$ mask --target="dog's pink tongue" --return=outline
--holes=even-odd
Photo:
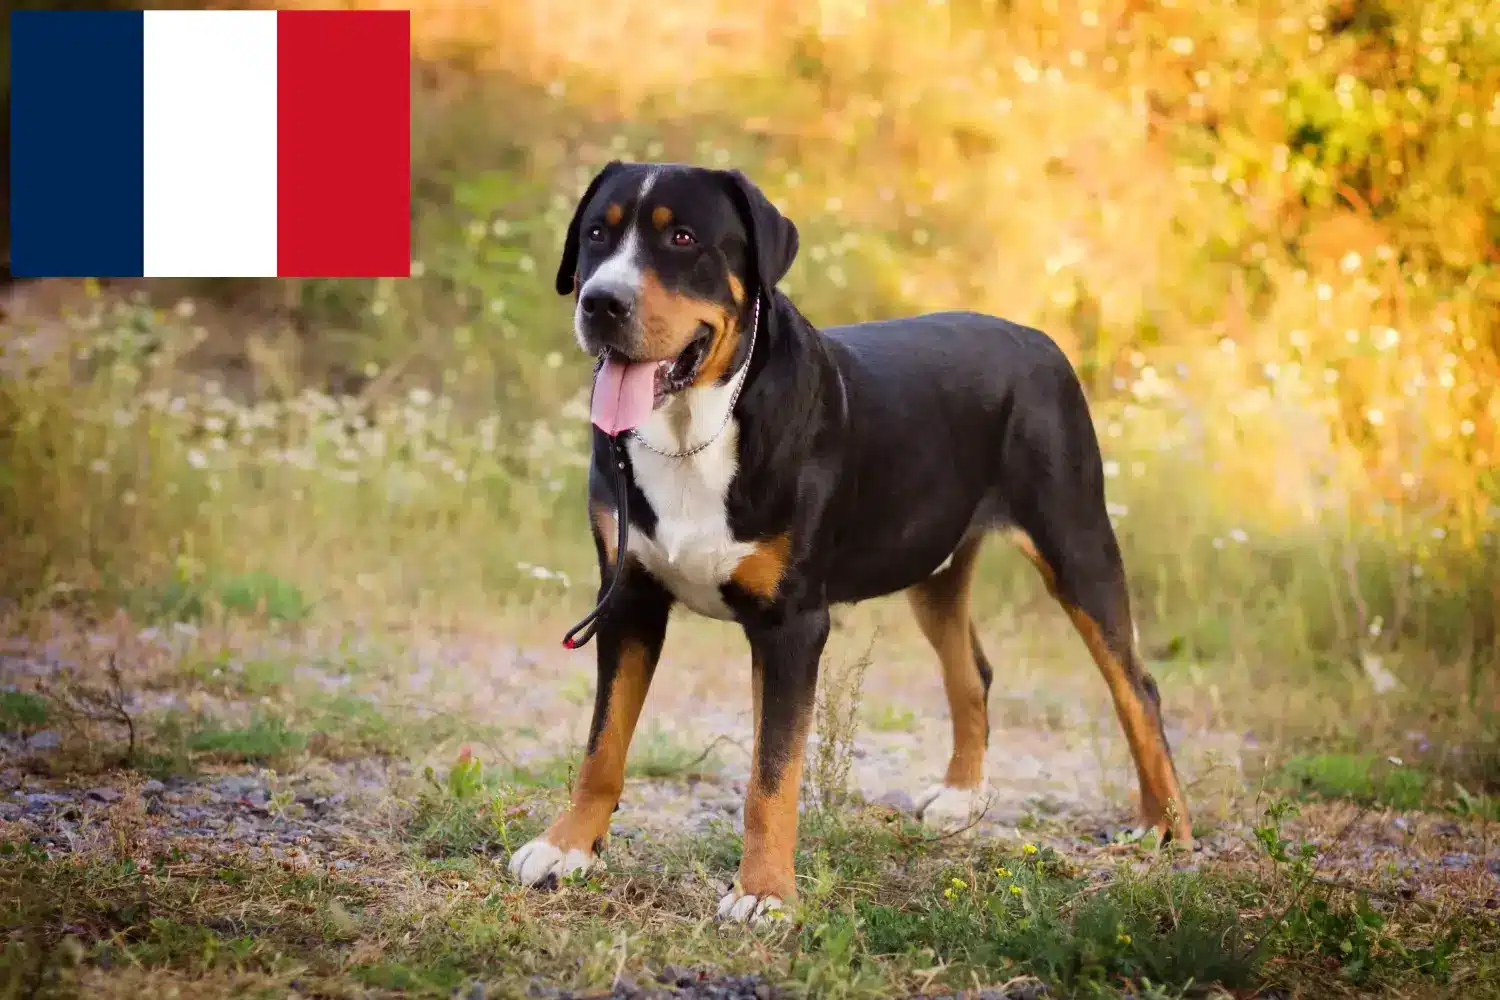
[[[591,410],[592,423],[610,436],[615,436],[644,422],[654,409],[656,362],[625,363],[613,358],[607,358],[596,375]]]

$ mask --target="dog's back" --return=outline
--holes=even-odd
[[[848,406],[840,482],[824,521],[841,537],[830,539],[830,595],[836,600],[856,600],[901,589],[925,578],[967,538],[1013,524],[1013,507],[1024,500],[1025,484],[1016,479],[1029,451],[1040,451],[1058,439],[1067,440],[1078,464],[1100,464],[1078,381],[1063,352],[1046,333],[975,312],[943,312],[908,318],[828,328],[821,332],[842,378]]]

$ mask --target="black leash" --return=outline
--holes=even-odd
[[[626,557],[629,518],[628,503],[628,481],[625,473],[626,451],[625,436],[628,430],[610,438],[614,454],[614,483],[616,498],[616,515],[618,519],[618,540],[610,583],[593,610],[563,636],[563,645],[569,649],[581,648],[592,639],[621,578]],[[674,459],[690,457],[701,451],[718,438],[728,424],[748,373],[758,334],[760,311],[760,297],[757,293],[753,308],[751,336],[745,360],[735,376],[737,381],[723,420],[715,433],[697,446],[672,453],[659,450],[637,433],[637,438],[644,447],[664,457]],[[601,353],[595,369],[596,376],[605,361]]]
[[[616,515],[618,522],[618,538],[613,569],[608,587],[599,599],[594,609],[567,632],[563,639],[563,645],[569,649],[581,648],[592,639],[622,576],[626,555],[629,519],[628,500],[628,482],[625,472],[625,435],[628,431],[610,438],[614,453],[613,474],[616,498]]]

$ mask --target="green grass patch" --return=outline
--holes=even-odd
[[[272,658],[252,658],[238,661],[225,653],[211,658],[189,663],[182,668],[182,680],[196,688],[212,690],[232,697],[257,698],[283,695],[295,682],[295,671],[291,662]]]
[[[464,736],[476,738],[493,735],[491,729],[447,712],[429,711],[419,702],[391,706],[381,699],[379,678],[348,673],[349,663],[314,659],[300,664],[274,656],[239,659],[223,654],[190,663],[181,670],[180,684],[213,693],[231,702],[272,703],[279,718],[280,740],[293,750],[304,750],[332,760],[361,756],[409,756],[431,746]],[[185,751],[219,750],[220,736],[200,736],[184,741],[178,731],[175,737]],[[169,743],[174,739],[174,723],[180,731],[182,722],[169,720],[159,728]],[[219,726],[211,722],[197,726],[212,732]],[[300,734],[301,743],[294,746],[294,734]],[[269,723],[251,728],[265,729]]]
[[[918,717],[912,710],[884,703],[867,706],[865,721],[872,730],[880,732],[908,732],[915,731],[918,725]]]
[[[303,621],[310,615],[313,605],[298,585],[268,572],[253,571],[248,573],[215,577],[188,578],[179,574],[157,584],[138,588],[129,592],[124,604],[143,620],[161,622],[199,622],[214,611],[241,616],[261,618],[271,622],[294,624]]]
[[[1289,791],[1304,795],[1311,794],[1329,798],[1344,798],[1364,804],[1401,809],[1419,809],[1427,799],[1432,778],[1419,768],[1395,764],[1373,755],[1345,754],[1308,754],[1295,757],[1285,763],[1276,774],[1276,784]]]
[[[1140,980],[1175,990],[1197,983],[1239,989],[1253,983],[1258,964],[1250,928],[1235,903],[1247,891],[1232,880],[1181,873],[1141,876],[1125,874],[1102,891],[1085,893],[1086,881],[1012,858],[988,871],[963,870],[949,876],[943,889],[914,906],[857,900],[852,909],[815,932],[838,935],[852,927],[867,955],[931,959],[989,982],[1016,974],[1033,975],[1071,995]]]
[[[9,733],[25,733],[42,728],[47,724],[49,717],[49,705],[46,699],[39,695],[24,691],[0,691],[0,732]]]
[[[204,754],[224,763],[275,764],[300,755],[308,746],[308,734],[292,728],[281,715],[267,712],[257,712],[243,725],[226,725],[214,719],[200,719],[199,726],[186,734],[185,748],[193,753]]]
[[[507,855],[540,830],[540,825],[518,796],[509,768],[486,769],[480,760],[464,753],[442,777],[428,767],[405,833],[408,840],[419,855],[431,858],[446,858],[499,851]]]
[[[1500,796],[1471,792],[1462,785],[1454,783],[1454,797],[1448,804],[1449,811],[1467,818],[1475,818],[1491,822],[1500,822]]]
[[[677,778],[711,773],[717,770],[719,765],[713,745],[706,747],[685,744],[673,734],[658,727],[653,727],[632,740],[627,763],[626,776],[650,779]]]

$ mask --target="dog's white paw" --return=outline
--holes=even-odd
[[[737,885],[723,896],[718,907],[718,917],[722,920],[745,923],[747,922],[760,923],[769,919],[783,909],[782,899],[774,895],[761,897],[744,893]]]
[[[965,789],[939,784],[928,787],[916,800],[916,814],[926,826],[941,830],[953,830],[967,826],[982,813],[986,805],[981,788]]]
[[[564,850],[551,843],[544,836],[535,838],[524,845],[513,854],[509,863],[509,872],[525,886],[538,886],[549,882],[554,885],[570,873],[587,869],[597,860],[591,851],[576,849]]]

